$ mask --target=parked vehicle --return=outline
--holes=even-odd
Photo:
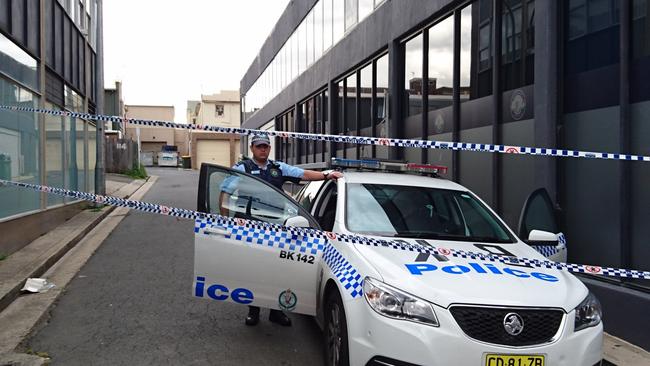
[[[343,177],[335,181],[310,182],[297,194],[297,202],[283,192],[248,174],[215,165],[202,164],[197,205],[200,211],[277,224],[315,228],[332,233],[324,253],[275,233],[259,229],[235,232],[227,226],[198,222],[195,231],[195,267],[194,296],[202,298],[297,312],[314,316],[325,333],[326,365],[473,365],[496,366],[546,365],[589,366],[600,364],[602,357],[603,329],[599,302],[578,279],[569,272],[406,251],[389,247],[352,244],[337,240],[337,234],[358,234],[373,238],[397,241],[406,245],[454,249],[497,255],[547,259],[528,244],[550,249],[547,255],[555,260],[566,258],[566,244],[561,233],[546,231],[553,224],[533,225],[548,202],[540,192],[530,197],[523,212],[519,230],[526,231],[527,239],[522,241],[480,198],[463,186],[435,176],[440,167],[339,159],[334,162],[347,168]],[[237,187],[227,200],[221,193],[223,186]]]

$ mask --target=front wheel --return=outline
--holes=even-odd
[[[338,291],[334,290],[329,294],[325,304],[325,318],[326,322],[325,333],[325,357],[327,366],[349,366],[349,361],[348,342],[346,316],[342,301]]]

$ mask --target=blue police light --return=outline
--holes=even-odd
[[[375,160],[366,159],[362,160],[354,159],[332,158],[332,166],[352,168],[361,168],[376,169],[380,169],[381,165],[379,161]]]

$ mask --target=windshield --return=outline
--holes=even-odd
[[[346,223],[348,230],[361,234],[385,236],[485,242],[511,243],[516,242],[509,232],[486,207],[471,194],[467,192],[422,187],[378,184],[347,184]]]

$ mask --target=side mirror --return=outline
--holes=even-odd
[[[539,230],[531,230],[528,239],[524,241],[529,245],[542,246],[557,246],[559,242],[556,234],[550,232]]]
[[[297,215],[299,216],[294,216],[287,219],[284,223],[285,226],[301,227],[305,228],[309,228],[310,224],[308,220],[303,216]]]

